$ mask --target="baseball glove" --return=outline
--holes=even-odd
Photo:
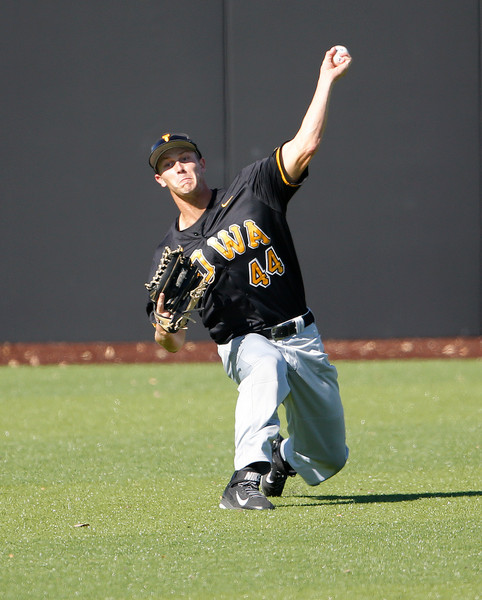
[[[192,313],[205,291],[207,285],[197,268],[183,252],[183,248],[179,246],[175,251],[166,246],[160,260],[159,265],[151,281],[145,285],[150,298],[156,308],[158,299],[162,292],[165,296],[164,307],[165,311],[171,313],[171,317],[165,317],[154,309],[156,321],[168,332],[174,333],[182,328],[186,328]]]

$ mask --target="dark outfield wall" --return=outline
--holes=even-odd
[[[324,51],[336,42],[347,45],[355,58],[351,71],[334,89],[324,144],[312,164],[311,175],[288,212],[305,274],[308,299],[324,336],[334,338],[480,335],[480,1],[351,1],[337,3],[314,0],[185,1],[180,5],[162,0],[85,2],[6,0],[1,21],[3,101],[1,158],[2,174],[0,341],[37,341],[142,340],[153,335],[143,313],[145,280],[154,246],[176,213],[169,197],[154,182],[146,161],[150,144],[165,130],[187,131],[198,141],[208,161],[209,183],[221,186],[238,168],[266,154],[295,133],[311,97]],[[194,326],[190,337],[206,340],[204,329]]]

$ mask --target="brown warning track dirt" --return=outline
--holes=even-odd
[[[16,366],[23,365],[33,366],[55,364],[66,365],[70,364],[127,363],[219,362],[215,343],[210,341],[200,342],[188,342],[177,354],[171,354],[151,341],[139,342],[112,343],[106,342],[72,343],[13,343],[5,342],[0,344],[0,365]],[[331,360],[360,360],[418,358],[482,358],[482,337],[458,337],[454,338],[419,338],[356,340],[325,340],[325,348]]]

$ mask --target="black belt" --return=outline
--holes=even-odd
[[[258,333],[269,339],[277,340],[285,338],[300,332],[305,328],[312,324],[315,320],[312,312],[310,310],[302,316],[303,326],[297,329],[297,324],[296,319],[294,319],[281,323],[270,328],[266,328],[256,333]]]

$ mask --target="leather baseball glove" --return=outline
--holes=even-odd
[[[160,260],[159,265],[151,281],[145,284],[150,298],[156,308],[158,299],[162,292],[165,296],[164,307],[165,311],[171,313],[168,318],[154,310],[156,320],[167,332],[174,333],[182,328],[186,328],[188,321],[192,320],[191,315],[202,296],[207,286],[202,275],[188,257],[184,256],[183,249],[180,245],[175,251],[166,246]]]

